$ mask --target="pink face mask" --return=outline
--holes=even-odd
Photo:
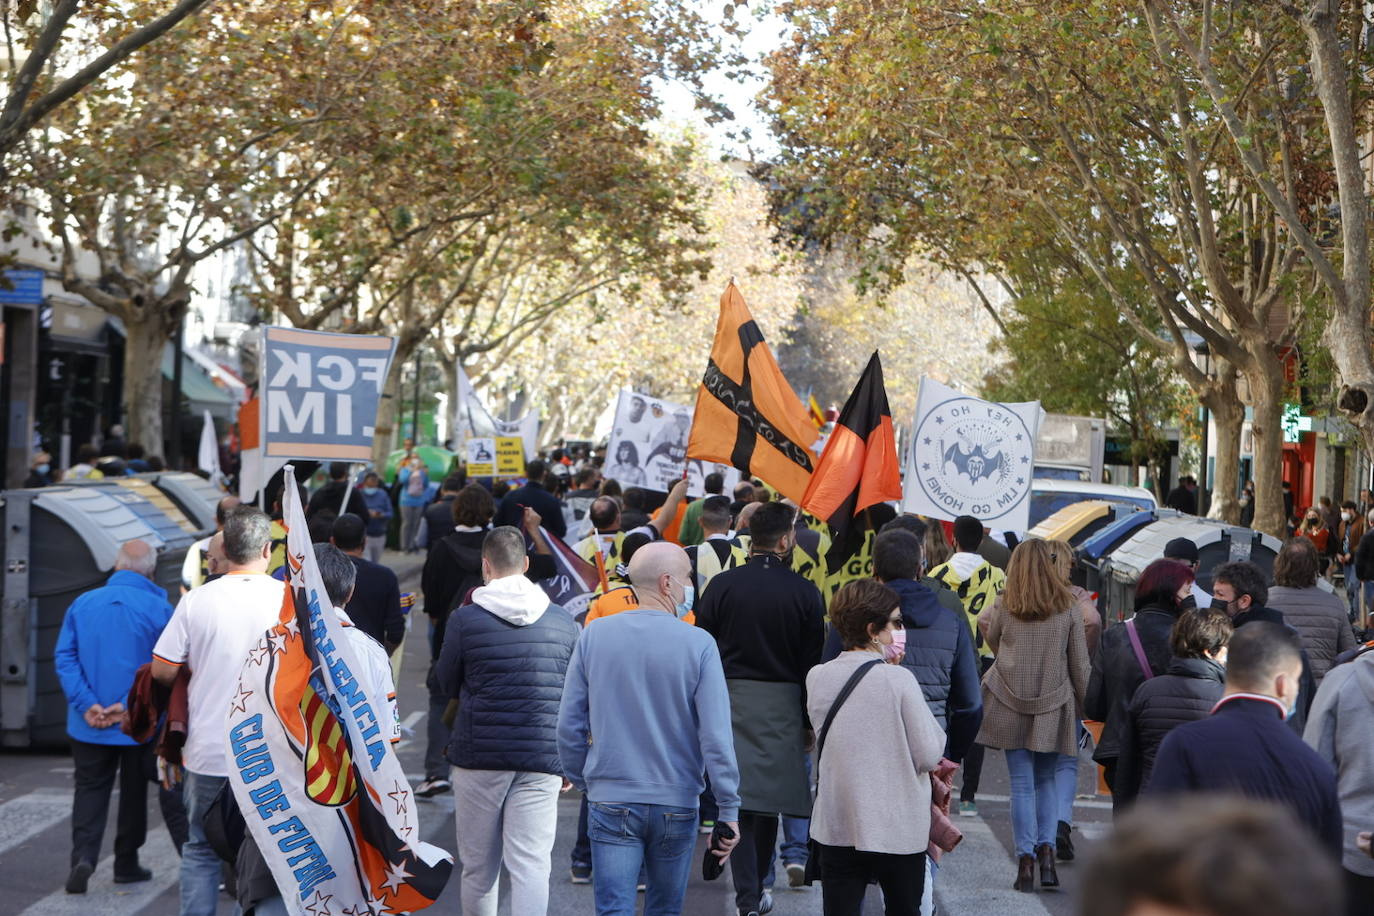
[[[902,629],[895,629],[891,631],[892,643],[883,647],[884,651],[884,656],[886,660],[894,660],[901,656],[904,652],[906,641],[906,632],[904,628]]]

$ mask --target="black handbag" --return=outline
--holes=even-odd
[[[820,763],[826,737],[837,712],[848,698],[859,682],[873,667],[883,663],[880,658],[861,665],[849,678],[840,691],[827,714],[817,740],[815,770],[817,787],[820,782]],[[821,878],[821,870],[822,846],[813,838],[808,837],[808,857],[805,867],[804,882],[808,887]]]

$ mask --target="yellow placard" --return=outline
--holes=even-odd
[[[495,476],[502,477],[518,477],[524,473],[525,459],[523,441],[520,437],[496,437],[494,441],[495,445]]]

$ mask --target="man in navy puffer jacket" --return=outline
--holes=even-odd
[[[528,566],[524,536],[516,527],[495,527],[482,542],[483,586],[473,591],[472,603],[455,609],[450,616],[435,674],[443,695],[458,700],[457,716],[446,754],[451,765],[465,913],[496,912],[499,872],[503,863],[511,876],[511,912],[541,916],[547,911],[551,854],[557,823],[557,798],[563,782],[556,730],[566,671],[580,631],[571,617],[523,574]]]
[[[880,534],[873,546],[873,576],[898,594],[906,634],[905,653],[901,664],[911,670],[921,686],[928,706],[947,736],[945,757],[960,763],[977,735],[983,717],[979,669],[968,626],[960,616],[942,605],[933,590],[917,581],[922,574],[921,542],[907,530],[888,530]],[[827,661],[837,656],[841,648],[838,634],[831,628],[822,658]]]

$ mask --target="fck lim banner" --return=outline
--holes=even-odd
[[[296,458],[367,463],[372,457],[377,411],[396,345],[395,338],[269,327],[264,331],[261,435],[264,458]]]
[[[450,875],[453,860],[442,850],[420,840],[417,805],[405,773],[389,739],[395,726],[384,721],[391,709],[384,687],[359,675],[366,671],[327,595],[316,561],[291,465],[285,467],[284,518],[288,526],[287,583],[278,625],[266,631],[245,660],[225,723],[230,760],[228,780],[246,824],[269,867],[289,911],[294,914],[401,914],[423,910],[438,898]]]
[[[1033,478],[1035,440],[1043,413],[1038,401],[1014,403],[990,402],[964,394],[923,376],[920,387],[904,484],[903,510],[945,520],[969,514],[993,529],[1024,531],[1029,527],[1030,494]]]

